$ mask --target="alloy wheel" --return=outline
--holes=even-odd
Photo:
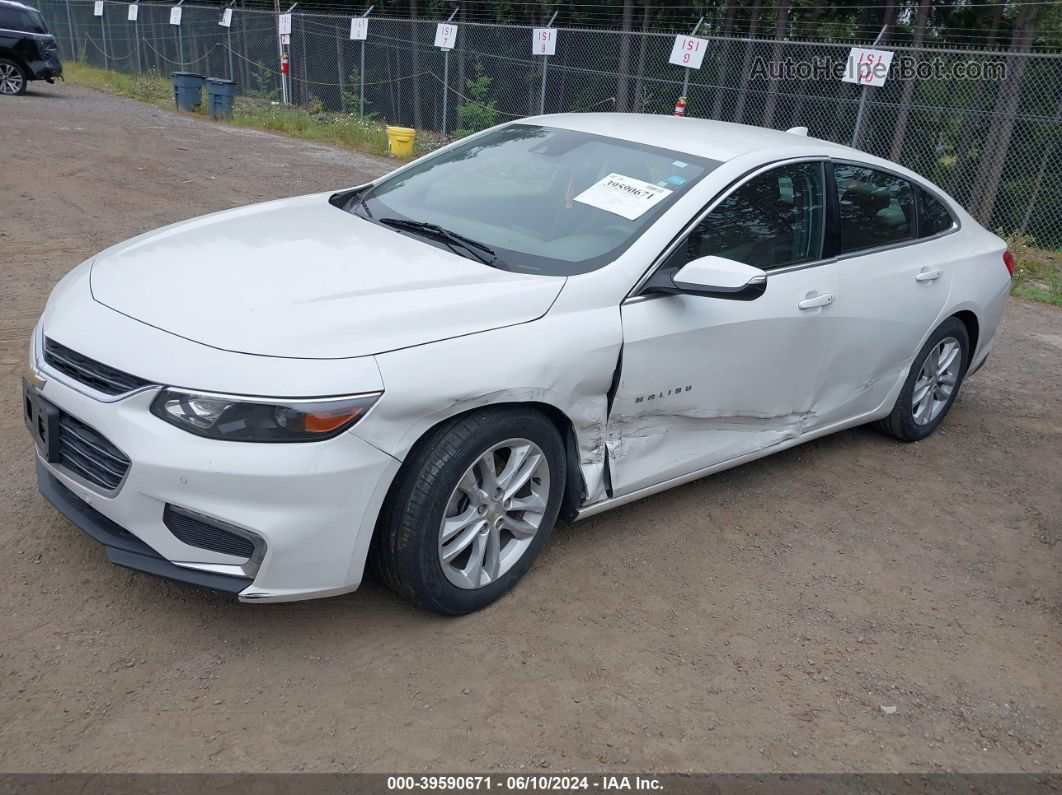
[[[918,375],[913,386],[911,408],[914,422],[919,425],[926,425],[937,419],[948,404],[958,383],[959,372],[962,362],[962,351],[959,341],[954,337],[949,337],[943,339],[931,350],[922,364]]]
[[[23,86],[23,76],[20,70],[12,64],[3,62],[0,66],[0,93],[4,94],[13,95],[20,93]]]
[[[526,439],[509,439],[494,446],[485,452],[466,470],[449,498],[439,532],[438,555],[444,574],[451,583],[462,589],[478,589],[495,582],[515,565],[531,544],[542,523],[548,501],[550,482],[549,464],[545,455],[537,445]]]

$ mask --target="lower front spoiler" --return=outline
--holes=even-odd
[[[183,583],[205,588],[227,594],[236,595],[251,585],[253,579],[190,569],[178,566],[164,558],[148,545],[79,498],[57,479],[38,458],[36,464],[39,490],[44,498],[81,530],[104,546],[109,561],[117,565]]]

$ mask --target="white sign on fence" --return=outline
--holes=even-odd
[[[669,59],[669,63],[693,69],[701,69],[708,42],[706,40],[678,34],[675,39]]]
[[[861,48],[852,48],[849,55],[842,81],[846,82],[881,87],[887,78],[894,52]]]
[[[434,43],[435,46],[445,50],[453,49],[455,44],[458,31],[458,26],[450,23],[438,23]]]
[[[282,14],[278,16],[278,31],[280,35],[290,35],[292,28],[292,14]]]
[[[138,18],[138,5],[135,3],[128,5],[127,21],[136,21]]]
[[[181,6],[171,7],[170,11],[169,24],[177,26],[181,25],[182,14],[182,10]]]
[[[532,55],[542,55],[551,56],[555,55],[556,47],[557,33],[556,29],[548,28],[537,28],[533,30],[532,49]]]
[[[351,19],[350,34],[350,39],[363,41],[367,39],[368,24],[369,19],[365,17],[355,17]]]
[[[95,17],[102,17],[104,13],[104,5],[103,0],[95,0],[93,12]]]
[[[221,18],[219,20],[219,25],[227,28],[231,27],[232,17],[232,8],[225,8],[222,12]]]

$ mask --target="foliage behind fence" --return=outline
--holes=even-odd
[[[436,20],[371,19],[362,65],[362,43],[349,40],[350,16],[295,12],[290,43],[290,100],[294,105],[358,113],[363,89],[366,111],[390,123],[448,132],[538,113],[621,110],[670,114],[682,89],[684,70],[667,62],[674,37],[667,34],[560,28],[556,54],[546,62],[531,55],[530,27],[474,23],[462,25],[446,69],[443,52],[433,46]],[[1042,248],[1062,249],[1062,150],[1062,55],[889,46],[896,53],[947,69],[958,64],[1005,64],[1005,79],[962,80],[933,77],[912,82],[894,79],[868,94],[858,148],[900,162],[941,185],[992,230],[1029,239]],[[263,10],[236,10],[230,28],[219,26],[219,7],[184,5],[181,26],[169,25],[170,5],[141,3],[137,22],[127,21],[127,4],[106,1],[104,17],[93,17],[93,3],[85,0],[42,0],[41,7],[65,54],[99,66],[128,72],[185,70],[238,80],[242,93],[278,102],[282,96],[276,15]],[[806,125],[814,137],[851,143],[863,88],[831,78],[772,77],[753,68],[758,64],[844,60],[851,44],[711,37],[702,69],[690,73],[687,114],[779,128]],[[443,102],[445,83],[451,95]]]

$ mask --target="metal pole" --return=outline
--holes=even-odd
[[[180,68],[184,69],[184,59],[183,36],[182,25],[178,24],[177,26],[178,50],[178,59],[180,63]],[[178,7],[182,6],[183,0],[179,0],[177,4]]]
[[[690,67],[684,67],[684,76],[681,97],[687,97],[690,75]],[[704,19],[703,15],[694,27],[690,35],[695,37]]]
[[[109,63],[107,51],[107,41],[105,23],[105,5],[104,7],[104,15],[101,15],[100,19],[101,35],[103,58],[103,69],[109,69]]]
[[[287,57],[287,71],[281,74],[282,88],[282,96],[283,104],[286,106],[291,104],[291,99],[290,78],[291,70],[290,57]],[[284,43],[283,37],[279,32],[279,19],[278,22],[278,37],[280,44],[282,62],[289,53],[288,48],[289,45]],[[298,3],[293,3],[285,13],[289,15]]]
[[[858,107],[856,120],[850,146],[857,149],[861,135],[861,131],[868,93],[870,86],[863,86]],[[873,42],[872,46],[876,46],[880,43],[887,31],[887,25],[883,27]]]
[[[228,66],[229,69],[228,76],[230,80],[235,80],[234,65],[234,60],[231,36],[231,17],[230,19],[230,23],[226,30],[226,42]],[[235,7],[235,0],[229,3],[229,7]]]
[[[447,131],[448,107],[448,99],[449,87],[448,83],[449,71],[448,67],[450,50],[444,48],[444,56],[443,101],[441,131],[445,136]],[[458,5],[447,20],[447,22],[452,21],[459,9]]]
[[[365,82],[365,56],[366,40],[362,40],[360,50],[359,81],[359,115],[365,116],[365,100],[364,96]],[[371,12],[374,8],[374,5],[370,5],[362,15],[362,17],[368,17]]]
[[[545,113],[544,107],[549,57],[548,55],[543,55],[543,65],[540,91],[539,114],[541,115]],[[547,29],[551,28],[559,12],[555,11],[546,25]]]
[[[134,21],[134,34],[136,58],[137,73],[141,75],[143,71],[142,67],[141,44],[139,33],[138,12],[137,17]],[[136,11],[140,11],[138,7]]]
[[[65,0],[67,22],[68,26],[68,33],[70,45],[70,52],[68,56],[70,60],[74,60],[76,56],[76,51],[73,25],[70,8],[70,0]]]

